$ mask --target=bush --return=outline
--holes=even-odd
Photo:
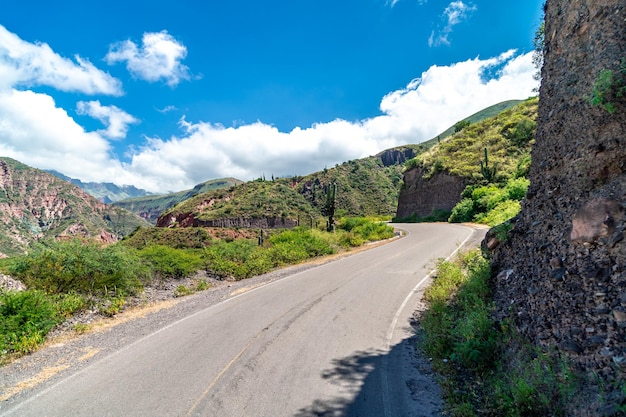
[[[43,341],[45,336],[60,320],[54,304],[43,292],[34,290],[0,293],[0,355],[13,352],[28,353],[34,351]]]
[[[510,219],[518,214],[520,210],[520,205],[519,201],[509,200],[505,200],[487,212],[476,215],[475,220],[476,222],[487,225],[492,227],[500,224]]]
[[[104,294],[110,291],[115,291],[127,294],[133,294],[142,287],[142,280],[149,278],[149,271],[137,256],[134,250],[118,245],[111,245],[104,248],[97,244],[76,239],[71,241],[59,242],[53,242],[38,246],[32,253],[14,258],[7,267],[9,274],[18,278],[27,284],[29,288],[39,289],[49,293]]]
[[[470,198],[464,198],[454,207],[448,221],[456,223],[468,222],[472,221],[475,214],[474,200]]]
[[[185,249],[176,249],[168,246],[158,245],[152,245],[140,250],[137,254],[149,263],[154,273],[163,278],[182,278],[190,275],[203,268],[204,264],[201,254],[193,250]]]
[[[333,251],[328,242],[321,238],[320,234],[308,229],[297,228],[297,229],[284,231],[279,234],[272,236],[269,240],[271,244],[275,246],[286,245],[285,249],[289,249],[302,254],[295,259],[296,261],[318,256],[323,255],[331,254]]]

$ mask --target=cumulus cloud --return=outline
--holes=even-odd
[[[112,44],[105,58],[109,65],[119,62],[126,62],[127,70],[136,77],[149,82],[165,81],[169,86],[174,87],[182,80],[190,79],[189,68],[180,62],[187,56],[187,48],[166,31],[154,33],[144,33],[141,47],[129,40]]]
[[[433,66],[403,89],[389,93],[380,102],[381,115],[357,122],[341,120],[316,124],[306,128],[296,128],[289,132],[282,132],[273,126],[259,122],[237,127],[226,127],[202,121],[190,122],[183,118],[180,122],[181,134],[168,139],[152,138],[132,155],[129,170],[143,179],[143,184],[151,184],[150,190],[178,190],[208,179],[232,176],[245,180],[256,178],[263,174],[281,176],[308,174],[347,160],[369,156],[394,146],[425,141],[435,136],[459,120],[500,101],[531,96],[536,83],[533,77],[532,53],[517,55],[511,50],[499,56],[484,60],[477,58],[447,66]],[[498,69],[491,78],[485,78],[485,73],[492,73],[494,68]]]
[[[73,61],[57,54],[46,43],[31,43],[23,40],[0,25],[0,89],[9,89],[15,86],[31,87],[36,86],[49,86],[61,91],[78,92],[89,94],[103,94],[117,96],[123,95],[122,85],[120,81],[109,74],[98,69],[89,61],[76,55]]]
[[[436,31],[432,31],[428,42],[430,46],[450,45],[449,35],[452,33],[454,27],[470,17],[472,13],[476,11],[478,7],[466,4],[461,0],[450,2],[450,4],[444,10],[442,18],[445,23],[444,27]]]
[[[122,139],[126,137],[130,124],[136,124],[140,121],[116,106],[102,106],[100,101],[79,101],[77,104],[77,113],[81,115],[88,115],[100,121],[108,127],[103,130],[98,130],[99,133],[106,137],[113,139]]]
[[[0,155],[10,156],[32,166],[45,169],[54,169],[84,181],[108,181],[121,185],[130,184],[155,192],[179,191],[206,180],[230,176],[249,181],[263,174],[278,176],[304,175],[353,159],[369,156],[391,147],[428,140],[462,119],[488,106],[504,100],[530,97],[537,83],[533,78],[532,52],[522,55],[509,51],[498,56],[487,59],[476,58],[446,66],[433,66],[399,90],[391,92],[381,99],[379,116],[355,122],[338,120],[282,132],[273,126],[260,122],[232,127],[226,127],[206,121],[191,121],[181,118],[179,123],[180,133],[169,138],[148,137],[143,145],[129,150],[128,162],[122,162],[113,156],[105,132],[112,133],[114,108],[90,102],[83,104],[86,114],[99,114],[110,127],[105,131],[87,132],[48,96],[28,91],[0,91]]]

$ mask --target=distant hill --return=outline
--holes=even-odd
[[[192,189],[161,195],[153,195],[124,199],[113,203],[114,206],[120,207],[126,209],[135,213],[149,222],[155,224],[159,216],[164,212],[178,204],[195,196],[202,193],[213,190],[232,187],[244,182],[234,178],[223,178],[221,179],[211,180],[198,184]]]
[[[32,242],[53,238],[77,236],[97,239],[108,242],[113,242],[130,233],[138,227],[148,225],[144,220],[129,211],[116,207],[107,206],[78,187],[63,180],[47,172],[30,167],[10,158],[0,157],[0,257],[23,253]]]
[[[118,186],[118,185],[111,183],[87,182],[85,183],[78,179],[71,178],[55,170],[46,170],[50,173],[61,179],[71,183],[79,187],[89,194],[96,198],[102,202],[108,204],[125,199],[145,196],[154,194],[145,190],[137,188],[131,185]]]

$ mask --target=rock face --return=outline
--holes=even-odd
[[[493,254],[497,314],[500,319],[512,318],[519,329],[538,344],[554,347],[571,358],[582,371],[596,373],[611,394],[601,410],[597,408],[593,413],[610,415],[612,408],[623,399],[616,386],[625,380],[626,350],[626,243],[624,239],[626,198],[626,108],[624,100],[609,92],[615,112],[591,105],[589,100],[600,71],[611,70],[619,77],[620,61],[626,57],[626,0],[548,0],[546,5],[545,50],[536,140],[532,153],[531,186],[508,240],[497,247]]]
[[[457,176],[452,175],[444,171],[437,172],[428,178],[424,178],[426,172],[421,166],[407,171],[404,175],[404,185],[400,191],[396,218],[403,219],[413,216],[422,217],[430,215],[436,210],[440,210],[451,211],[460,200],[460,196],[467,184],[467,180]]]
[[[262,229],[281,228],[292,228],[298,226],[297,221],[292,219],[272,217],[246,218],[225,218],[206,220],[196,218],[193,213],[181,213],[177,214],[166,214],[158,218],[156,227],[198,227],[221,228],[258,228]]]
[[[407,161],[415,157],[417,153],[415,149],[408,147],[402,148],[395,148],[386,150],[376,155],[378,157],[379,157],[385,167],[396,165],[403,165]]]
[[[47,238],[84,237],[99,239],[104,242],[113,242],[132,231],[139,225],[148,225],[142,219],[123,209],[110,207],[100,202],[77,187],[62,180],[46,172],[32,168],[8,158],[0,158],[0,256],[20,254],[34,241]]]

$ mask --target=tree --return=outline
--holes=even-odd
[[[454,126],[455,133],[456,133],[462,130],[466,127],[470,125],[472,123],[468,120],[461,120],[463,121],[458,121]]]

